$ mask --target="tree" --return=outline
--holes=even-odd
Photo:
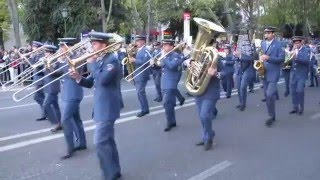
[[[21,46],[21,42],[19,30],[20,30],[19,27],[19,20],[18,9],[16,0],[7,0],[7,2],[9,9],[12,22],[13,26],[14,36],[15,40],[15,44],[18,48],[19,47]]]
[[[0,0],[0,48],[4,49],[4,39],[5,34],[4,32],[8,30],[10,22],[10,17],[8,9],[8,7],[5,0]]]

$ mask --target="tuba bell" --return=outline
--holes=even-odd
[[[264,61],[260,59],[258,61],[257,59],[254,63],[254,67],[258,73],[258,74],[260,78],[264,78],[265,74],[265,72]],[[260,49],[259,56],[260,58],[263,54],[262,49]]]
[[[211,41],[217,33],[224,33],[226,32],[223,27],[219,26],[214,23],[204,19],[195,17],[194,20],[197,24],[199,26],[199,30],[196,38],[191,57],[192,62],[191,66],[187,70],[187,74],[185,84],[187,91],[192,95],[199,95],[203,94],[207,87],[210,81],[211,76],[207,74],[208,68],[213,67],[217,67],[219,56],[217,49],[211,46],[210,43]]]

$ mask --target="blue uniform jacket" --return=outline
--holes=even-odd
[[[161,84],[161,88],[164,89],[177,89],[177,86],[181,76],[181,66],[184,59],[181,58],[181,55],[175,52],[171,52],[162,60],[161,65],[162,69]]]
[[[276,82],[279,80],[280,76],[280,70],[285,59],[285,54],[282,43],[274,39],[270,45],[270,46],[268,49],[266,42],[267,41],[263,41],[261,45],[261,47],[264,53],[270,57],[269,60],[265,61],[264,64],[264,65],[266,72],[265,78],[267,82]]]
[[[223,71],[227,74],[233,74],[234,72],[234,66],[235,62],[233,58],[233,55],[232,54],[228,54],[226,57],[221,59],[222,60],[224,60],[223,69]]]
[[[83,99],[84,93],[83,94],[83,89],[74,79],[69,76],[64,76],[61,82],[62,89],[61,90],[61,99],[64,101],[72,102],[75,101],[80,101]],[[66,66],[67,63],[66,62],[62,62],[58,64],[60,67],[65,66],[61,71],[63,73],[68,73],[69,69],[69,66]],[[81,73],[82,72],[82,68],[81,68],[77,70]]]
[[[246,73],[252,73],[254,71],[253,64],[253,56],[250,56],[243,54],[242,53],[241,58],[235,57],[233,57],[233,62],[238,61],[238,67],[236,73],[238,75],[240,75]]]
[[[135,64],[135,69],[136,69],[143,65],[145,63],[151,58],[148,51],[150,51],[145,47],[142,48],[142,49],[137,52]],[[150,70],[146,69],[148,70],[146,70],[134,79],[136,81],[134,82],[143,81],[148,81],[150,78]],[[137,71],[133,74],[135,75],[141,72],[141,71],[146,68],[140,68],[141,69]],[[149,65],[148,63],[143,67],[147,67]]]
[[[220,99],[220,79],[221,79],[225,76],[225,72],[222,71],[223,65],[221,61],[218,61],[217,67],[217,71],[220,72],[220,77],[212,76],[204,93],[198,96],[195,97],[198,98],[202,98],[207,99],[216,100]]]
[[[46,85],[50,83],[50,85],[49,85],[44,88],[44,92],[50,94],[58,94],[60,91],[60,81],[58,80],[55,80],[57,77],[57,75],[55,75],[59,73],[55,73],[54,74],[47,76],[49,77],[44,78],[44,84]],[[58,63],[55,63],[52,68],[51,70],[45,69],[44,72],[45,76],[46,76],[52,72],[53,71],[57,69],[58,69],[59,66]],[[54,82],[53,82],[54,80],[56,81]]]
[[[157,57],[157,58],[161,57],[161,52],[160,54],[161,50],[162,49],[154,49],[152,53],[152,57]],[[153,65],[152,68],[154,70],[161,70],[161,67],[156,65]]]
[[[43,66],[41,66],[37,68],[36,69],[34,74],[37,74],[33,76],[33,82],[35,82],[42,78],[44,76],[44,72],[41,70],[43,70]],[[42,54],[38,54],[33,57],[29,59],[29,61],[32,65],[36,63],[43,57],[45,56]],[[44,81],[42,80],[38,82],[34,85],[38,87],[40,86],[43,86],[44,85]]]
[[[307,80],[308,76],[309,69],[310,53],[310,49],[306,48],[307,47],[302,47],[298,52],[298,53],[295,59],[292,60],[291,76],[296,79],[301,80]]]
[[[94,87],[94,121],[102,121],[115,120],[120,117],[120,96],[119,92],[120,76],[120,65],[116,55],[113,52],[112,54],[108,54],[103,57],[102,60],[95,62],[92,69],[93,73],[86,78],[82,78],[78,85],[89,88]]]

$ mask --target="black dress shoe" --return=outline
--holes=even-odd
[[[149,114],[149,111],[144,112],[142,111],[136,114],[137,117],[141,117],[146,115]]]
[[[244,111],[246,109],[244,108],[246,107],[243,106],[239,107],[240,112],[241,111]]]
[[[254,90],[252,89],[249,90],[250,93],[254,93]]]
[[[212,140],[209,141],[204,143],[204,150],[207,151],[211,149],[212,149],[212,144],[213,146],[212,141]]]
[[[266,102],[266,98],[265,98],[260,101],[265,102]]]
[[[62,160],[65,160],[71,158],[73,156],[73,152],[70,152],[64,156],[61,157]]]
[[[241,106],[242,105],[237,105],[236,108],[240,108]]]
[[[79,147],[75,147],[74,150],[75,151],[79,151],[86,150],[88,148],[85,146],[77,146]]]
[[[269,118],[265,123],[265,124],[267,127],[271,127],[271,125],[275,122],[275,118]]]
[[[195,144],[197,146],[203,146],[204,145],[204,141],[201,141]]]
[[[177,127],[176,126],[175,122],[174,124],[171,124],[167,125],[167,126],[164,130],[164,132],[170,131],[173,127]]]
[[[298,115],[303,115],[303,111],[300,110],[298,113]]]
[[[183,98],[181,102],[180,100],[180,106],[182,106],[184,104],[185,100],[185,98]]]
[[[310,85],[307,87],[314,87],[314,85]]]
[[[113,180],[117,180],[122,177],[121,173],[119,172],[120,173],[116,173],[112,179]]]
[[[289,93],[287,92],[285,93],[284,94],[285,97],[289,96]]]
[[[52,133],[62,130],[62,126],[60,124],[55,127],[56,128],[51,129],[51,132],[54,132]]]
[[[231,98],[231,96],[226,96],[226,98]]]
[[[40,121],[47,120],[47,118],[46,117],[42,117],[37,119],[36,120],[36,121]]]
[[[295,114],[299,112],[297,110],[293,110],[288,113],[290,114]]]

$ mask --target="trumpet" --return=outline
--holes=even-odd
[[[185,44],[184,42],[179,44],[171,50],[165,54],[158,58],[157,57],[158,55],[152,58],[148,61],[143,64],[125,77],[125,80],[129,82],[130,82],[135,79],[134,78],[138,76],[148,69],[154,65],[149,63],[152,61],[157,65],[160,65],[162,60],[170,53],[174,51],[179,48],[181,48],[179,47]],[[150,64],[147,66],[145,65]],[[139,71],[141,72],[138,72]]]

